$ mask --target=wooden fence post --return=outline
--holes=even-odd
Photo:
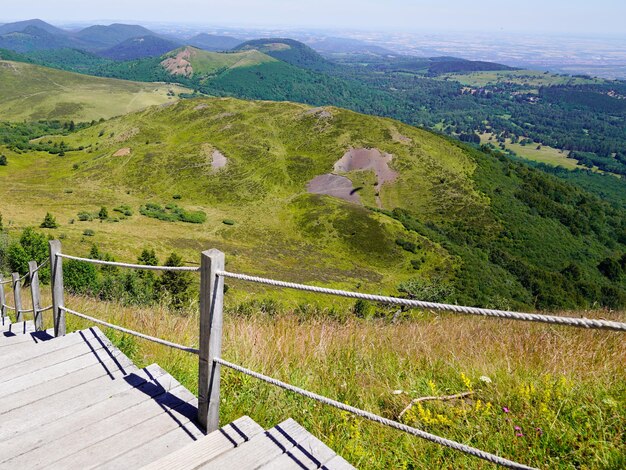
[[[3,279],[1,275],[0,277],[0,319],[2,324],[4,324],[4,319],[6,316],[6,300],[4,288]]]
[[[21,294],[21,290],[20,277],[19,273],[12,273],[12,283],[14,298],[14,306],[16,314],[16,322],[23,322],[24,320],[22,311]]]
[[[200,316],[199,343],[199,373],[198,420],[200,425],[208,432],[216,431],[219,427],[220,385],[220,365],[214,362],[214,358],[221,356],[222,337],[224,282],[223,277],[216,275],[217,271],[224,270],[225,256],[220,250],[212,249],[202,253],[201,261]]]
[[[43,323],[40,301],[39,274],[37,270],[37,261],[30,261],[28,265],[29,267],[30,286],[34,319],[35,330],[39,331],[43,330]]]
[[[50,257],[52,298],[54,326],[55,337],[66,335],[65,312],[62,308],[64,307],[64,290],[63,281],[62,258],[56,255],[61,253],[61,244],[59,240],[51,240],[49,243]]]

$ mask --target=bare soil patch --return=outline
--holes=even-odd
[[[213,150],[212,155],[212,160],[211,164],[213,169],[216,170],[220,169],[226,166],[228,160],[222,153],[217,150]]]
[[[173,57],[168,58],[161,62],[161,65],[170,73],[174,75],[181,75],[187,77],[191,77],[193,74],[193,68],[189,60],[191,56],[191,51],[188,49],[184,49],[178,53]]]
[[[307,192],[314,194],[321,194],[335,197],[358,204],[362,204],[359,196],[354,190],[353,185],[351,180],[343,176],[331,174],[325,174],[316,177],[309,182],[307,186]]]
[[[313,108],[308,110],[303,114],[307,115],[305,116],[314,115],[319,118],[325,119],[329,119],[333,117],[332,113],[326,108],[322,107],[316,107],[318,108]]]
[[[129,147],[125,148],[122,148],[115,152],[113,155],[115,157],[129,156],[131,153],[131,148],[127,148]]]
[[[373,148],[361,148],[359,149],[351,149],[338,161],[334,164],[334,170],[338,172],[347,172],[361,170],[372,170],[376,173],[377,179],[377,191],[384,183],[393,181],[397,178],[398,174],[388,166],[394,157],[390,154],[381,152],[380,150]]]

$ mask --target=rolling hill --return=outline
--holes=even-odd
[[[271,38],[246,41],[234,49],[240,51],[251,50],[257,50],[274,58],[300,68],[317,71],[329,71],[334,68],[334,64],[326,60],[318,53],[310,47],[303,43],[292,39],[282,38]]]
[[[138,37],[151,36],[157,36],[157,34],[144,27],[137,25],[115,24],[109,25],[96,25],[85,28],[77,32],[74,36],[94,48],[101,49],[109,48],[129,39]]]
[[[2,209],[5,219],[21,227],[37,223],[48,210],[57,216],[69,250],[79,253],[87,251],[92,240],[122,259],[133,259],[143,246],[155,246],[160,253],[174,248],[191,257],[201,248],[215,246],[227,252],[234,269],[302,281],[314,278],[326,284],[394,293],[401,282],[431,283],[446,300],[468,304],[526,308],[563,308],[592,305],[620,306],[626,303],[625,285],[621,277],[607,277],[602,260],[619,260],[626,250],[626,213],[577,188],[501,156],[482,153],[441,136],[387,119],[363,115],[333,107],[311,108],[301,104],[214,99],[183,100],[172,106],[153,108],[107,121],[69,135],[45,138],[45,146],[63,145],[65,157],[35,151],[20,155],[7,148],[8,166],[0,168],[3,183],[0,192],[10,203]],[[102,206],[132,208],[133,215],[116,223],[70,222],[80,211],[95,212]],[[205,212],[205,223],[166,222],[144,215],[174,209],[172,197],[180,208]],[[89,227],[96,236],[85,241],[82,232]],[[21,194],[19,202],[8,194]]]
[[[0,48],[12,50],[18,52],[29,52],[41,50],[51,50],[64,48],[83,47],[82,43],[65,34],[57,34],[38,27],[33,25],[27,25],[24,29],[18,32],[10,32],[0,35]]]
[[[173,51],[165,55],[161,59],[160,66],[173,76],[177,75],[190,78],[195,77],[201,80],[240,68],[248,68],[258,66],[263,64],[276,62],[276,60],[255,50],[250,50],[231,53],[218,53],[201,50],[193,47],[184,47]]]
[[[151,57],[157,57],[162,55],[179,47],[179,43],[174,41],[155,36],[150,35],[148,36],[134,37],[126,40],[110,48],[98,53],[99,56],[118,61],[125,61]]]
[[[151,105],[163,104],[175,101],[177,94],[188,90],[176,85],[152,84],[132,82],[94,77],[51,69],[29,64],[0,60],[0,114],[3,121],[71,120],[78,121],[88,121],[111,117],[139,110]]]
[[[202,33],[188,39],[185,42],[190,45],[204,50],[217,52],[220,51],[226,51],[234,48],[243,42],[242,40],[232,37]]]
[[[67,32],[48,23],[39,19],[30,19],[32,20],[27,20],[0,25],[0,36],[9,33],[21,32],[30,27],[35,27],[39,29],[47,32],[51,34],[60,35],[67,35]]]

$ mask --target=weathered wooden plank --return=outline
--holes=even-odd
[[[7,310],[5,306],[6,304],[6,297],[4,287],[4,280],[2,276],[0,274],[0,320],[4,326],[4,320],[8,318],[7,315]],[[9,318],[9,322],[10,324],[10,320]]]
[[[109,390],[109,396],[95,404],[72,412],[48,422],[44,426],[28,429],[8,439],[0,439],[0,468],[9,468],[22,465],[28,467],[35,461],[46,462],[52,452],[60,452],[60,459],[64,453],[62,442],[67,446],[69,435],[82,432],[86,427],[95,423],[102,423],[99,433],[115,432],[110,421],[118,414],[145,401],[151,400],[155,396],[166,392],[160,387],[155,387],[155,381],[161,377],[159,369],[151,371],[141,370],[129,375],[125,379],[129,387],[121,391]]]
[[[142,470],[192,470],[225,452],[248,441],[254,437],[264,432],[263,428],[246,415],[237,420],[185,447],[169,454],[162,458],[142,468]],[[135,461],[130,460],[131,467]],[[161,444],[158,440],[154,443]]]
[[[16,322],[21,322],[24,320],[22,311],[21,290],[21,283],[19,273],[14,272],[12,275],[12,284],[14,301],[14,305],[16,317]]]
[[[23,322],[14,322],[12,323],[0,333],[0,347],[4,345],[10,345],[20,341],[21,340],[27,340],[30,338],[24,338],[24,335],[35,331],[34,324],[30,321]]]
[[[73,333],[58,341],[49,341],[54,338],[52,329],[43,332],[35,332],[29,333],[30,341],[24,341],[13,344],[9,347],[4,349],[0,355],[0,370],[10,365],[15,365],[50,353],[57,350],[63,349],[85,341],[79,333]]]
[[[28,264],[29,269],[30,287],[34,320],[35,329],[40,332],[43,328],[43,313],[39,311],[41,307],[40,302],[39,273],[37,269],[37,261],[30,261]]]
[[[196,427],[189,421],[189,417],[194,418],[197,412],[197,400],[184,387],[178,386],[168,392],[143,403],[140,410],[132,409],[119,415],[120,428],[115,428],[118,432],[103,439],[100,433],[101,423],[91,428],[84,428],[73,440],[71,436],[67,439],[73,442],[80,442],[81,450],[76,450],[74,446],[70,452],[65,451],[65,456],[57,461],[48,457],[44,467],[89,469],[114,458],[181,426]],[[194,441],[194,437],[191,431],[181,446]],[[144,464],[152,460],[151,455],[144,455]],[[106,433],[110,432],[111,423],[109,420]]]
[[[324,470],[353,470],[356,468],[353,466],[339,455],[336,455],[321,468]]]
[[[64,304],[63,264],[63,259],[57,255],[61,253],[61,242],[58,240],[49,240],[49,247],[51,274],[51,282],[53,313],[55,336],[64,336],[66,332],[65,312],[62,308]]]
[[[292,419],[289,419],[284,422],[230,451],[217,457],[209,462],[199,466],[196,468],[209,469],[226,469],[235,468],[246,469],[258,468],[270,461],[281,455],[305,439],[310,435],[306,430]]]
[[[63,392],[67,391],[96,379],[103,378],[108,375],[107,368],[116,368],[115,360],[121,363],[125,371],[129,373],[135,372],[138,370],[131,361],[122,354],[115,352],[113,358],[107,356],[103,358],[103,363],[94,364],[54,379],[49,380],[44,383],[39,382],[33,383],[28,387],[5,396],[0,401],[0,416],[5,413],[18,408],[32,404],[40,400],[46,400],[50,397]]]
[[[199,335],[200,342],[199,346],[198,421],[203,428],[209,433],[219,429],[220,383],[220,365],[214,362],[214,358],[221,356],[223,316],[224,278],[216,274],[225,267],[225,254],[217,250],[213,249],[202,252],[201,259],[200,316]]]
[[[83,341],[71,345],[66,348],[58,349],[53,351],[49,354],[39,357],[30,358],[17,364],[8,365],[2,368],[2,374],[0,377],[0,386],[7,381],[16,380],[25,375],[37,375],[51,377],[57,377],[61,370],[67,373],[78,368],[82,365],[94,363],[94,361],[100,361],[115,348],[107,340],[105,341],[97,337],[87,337],[88,333],[81,332],[79,335]],[[37,344],[32,347],[37,348]]]
[[[336,453],[313,435],[309,435],[308,437],[285,453],[261,467],[264,470],[289,470],[293,469],[308,470],[314,470],[319,468],[325,463],[334,457]]]

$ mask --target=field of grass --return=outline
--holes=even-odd
[[[578,77],[574,77],[528,70],[513,70],[509,71],[492,71],[461,73],[453,73],[442,75],[443,78],[457,81],[466,86],[481,87],[503,83],[508,83],[520,85],[534,89],[542,86],[559,85],[578,85],[604,83],[602,79],[591,79]]]
[[[537,149],[537,144],[531,144],[523,146],[518,143],[513,144],[508,137],[505,142],[505,147],[514,152],[519,156],[527,159],[555,166],[560,166],[569,169],[584,168],[574,159],[568,158],[565,151],[542,145],[540,149]],[[485,133],[480,135],[481,140],[481,144],[492,143],[497,146],[497,141],[488,139],[494,135],[490,133]]]
[[[121,80],[94,77],[22,63],[6,61],[0,61],[0,118],[5,121],[72,120],[79,122],[109,118],[141,110],[149,106],[172,103],[178,100],[177,94],[190,91],[179,85],[171,85],[133,82]]]
[[[620,469],[626,465],[624,446],[626,435],[626,345],[622,333],[588,330],[417,311],[398,322],[359,319],[348,313],[351,303],[341,300],[332,313],[308,300],[309,308],[288,309],[268,300],[257,308],[237,302],[237,290],[246,290],[247,285],[232,283],[226,296],[223,358],[303,388],[394,419],[413,398],[471,391],[473,395],[461,400],[423,402],[405,415],[402,421],[417,427],[538,468]],[[223,425],[245,413],[267,428],[291,416],[359,468],[377,469],[396,468],[492,468],[485,462],[352,416],[223,368],[221,418]],[[130,308],[81,297],[66,296],[67,307],[105,320],[183,344],[198,345],[196,308],[174,314],[164,307]],[[156,362],[197,394],[197,359],[190,355],[108,330],[107,334],[140,367]],[[626,320],[626,314],[602,312],[572,312],[568,314]],[[86,321],[68,316],[69,331],[90,326]],[[44,304],[49,301],[48,289],[44,287]]]

